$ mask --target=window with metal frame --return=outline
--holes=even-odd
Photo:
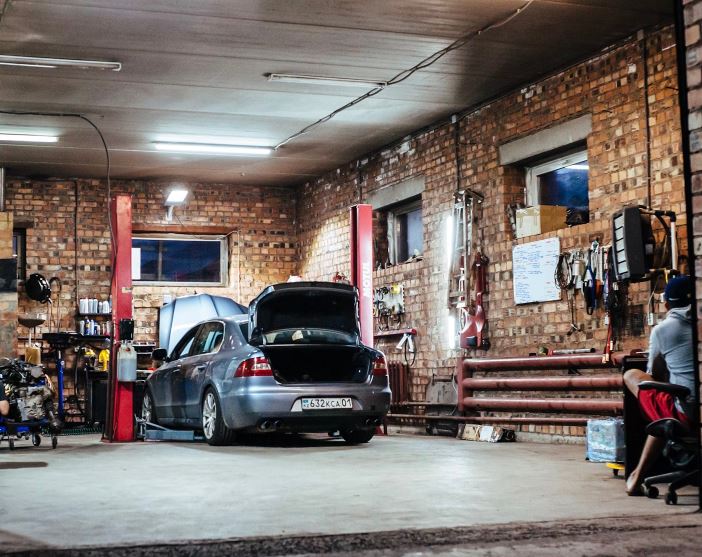
[[[381,264],[388,263],[393,265],[406,262],[422,255],[423,251],[423,234],[422,203],[421,198],[413,198],[413,199],[385,208],[377,212],[376,225],[381,235],[376,235],[376,247],[377,251],[376,258]]]
[[[219,236],[200,236],[171,234],[169,235],[140,235],[132,238],[133,269],[133,280],[138,283],[147,284],[167,284],[221,286],[226,284],[227,258],[227,247],[226,238]]]
[[[589,222],[589,193],[588,186],[589,164],[586,150],[579,150],[540,161],[526,168],[526,202],[528,206],[541,205],[563,206],[567,208],[566,224],[575,225]]]

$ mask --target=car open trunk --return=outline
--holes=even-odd
[[[268,359],[273,369],[276,380],[282,383],[355,382],[365,382],[372,368],[373,352],[365,347],[361,346],[327,345],[268,345],[259,347]]]

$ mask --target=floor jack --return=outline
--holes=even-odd
[[[137,425],[137,438],[146,441],[176,441],[197,442],[204,441],[204,437],[200,434],[197,434],[195,430],[177,430],[169,429],[145,420],[139,417],[135,416],[135,420]]]

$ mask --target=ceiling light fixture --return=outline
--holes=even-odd
[[[23,134],[11,133],[0,133],[0,141],[20,142],[35,143],[54,143],[58,141],[58,137],[55,136],[43,135]]]
[[[188,190],[180,188],[175,188],[170,191],[164,204],[167,209],[166,216],[166,222],[172,222],[173,216],[174,207],[184,205],[189,194]]]
[[[50,68],[55,69],[61,67],[84,69],[93,69],[117,71],[121,71],[122,65],[120,62],[103,61],[54,58],[14,55],[0,55],[0,65],[29,67],[40,68]]]
[[[194,143],[159,142],[155,142],[154,147],[159,151],[198,154],[227,155],[242,155],[265,156],[269,155],[274,151],[272,147],[251,146],[243,145],[212,144]]]
[[[363,87],[376,89],[377,88],[381,89],[387,86],[387,82],[383,81],[376,81],[352,78],[340,77],[331,77],[295,74],[284,74],[270,73],[266,75],[269,81],[273,81],[291,83],[297,83],[321,85],[336,86]]]

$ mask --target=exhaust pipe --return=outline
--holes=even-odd
[[[272,424],[273,423],[269,420],[265,420],[259,425],[259,429],[262,431],[267,431],[271,428]]]

